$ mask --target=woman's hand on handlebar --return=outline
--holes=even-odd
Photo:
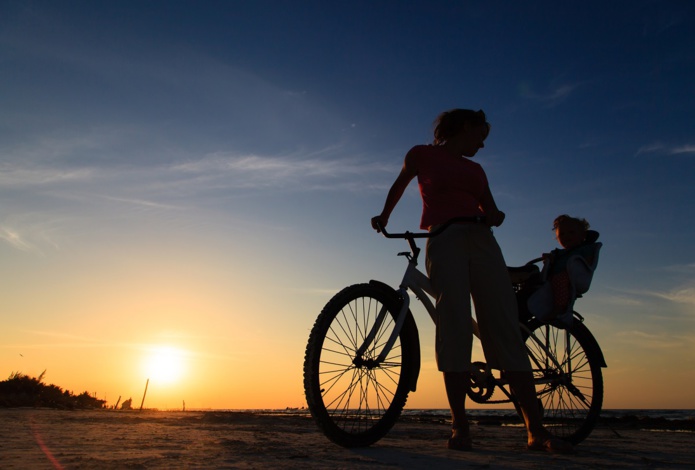
[[[385,227],[388,223],[389,218],[383,215],[379,215],[374,217],[371,219],[371,225],[374,230],[375,230],[379,233],[381,233],[381,229]]]

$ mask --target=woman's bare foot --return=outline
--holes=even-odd
[[[533,436],[534,437],[529,436],[528,443],[528,449],[535,451],[543,451],[551,453],[562,453],[566,454],[574,452],[574,447],[571,443],[554,436],[546,431]]]
[[[447,444],[447,448],[452,450],[467,451],[472,451],[472,440],[470,436],[468,424],[464,425],[466,426],[461,427],[457,427],[452,429],[452,436],[448,440]]]

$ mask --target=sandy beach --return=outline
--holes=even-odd
[[[497,422],[479,422],[472,427],[475,452],[448,451],[444,445],[450,426],[440,418],[402,417],[388,436],[369,448],[346,449],[329,442],[318,430],[311,418],[304,416],[251,412],[74,411],[25,409],[0,409],[0,469],[168,469],[172,468],[225,469],[281,468],[285,469],[364,468],[454,469],[458,468],[517,469],[641,468],[658,469],[695,468],[695,433],[678,430],[673,424],[622,422],[602,423],[573,455],[553,455],[525,450],[524,429]]]

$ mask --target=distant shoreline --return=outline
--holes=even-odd
[[[695,420],[695,409],[606,409],[601,411],[601,416],[605,418],[631,418],[635,417],[642,419],[690,420]],[[268,414],[310,415],[308,408],[294,408],[274,409],[270,408],[246,409],[235,409],[193,408],[186,411],[209,412],[240,412]],[[479,408],[466,410],[469,416],[478,418],[489,417],[503,418],[508,417],[514,419],[518,418],[515,409],[494,409]],[[450,412],[446,409],[413,409],[405,408],[401,415],[405,417],[409,416],[450,417]],[[160,411],[181,411],[176,409],[168,409]]]

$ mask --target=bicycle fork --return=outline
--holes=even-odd
[[[361,346],[357,349],[353,363],[357,366],[365,366],[370,369],[377,367],[383,363],[390,352],[396,340],[400,334],[401,330],[406,319],[410,304],[410,299],[407,286],[414,282],[418,285],[422,285],[425,291],[430,291],[429,282],[425,276],[417,270],[417,260],[409,252],[403,252],[398,256],[405,256],[408,260],[408,266],[402,280],[399,288],[396,292],[397,296],[401,301],[401,306],[393,329],[383,347],[379,355],[376,359],[364,359],[364,354],[372,344],[382,328],[388,314],[387,306],[382,304],[381,308],[372,327]]]
[[[372,327],[361,346],[357,349],[353,363],[357,366],[365,366],[370,369],[377,367],[383,363],[390,352],[395,342],[399,335],[406,318],[410,303],[410,298],[405,287],[401,287],[398,291],[399,296],[402,300],[401,308],[396,320],[394,328],[382,349],[379,355],[376,359],[364,359],[364,355],[368,348],[370,348],[375,339],[381,330],[388,314],[388,308],[383,303]]]

